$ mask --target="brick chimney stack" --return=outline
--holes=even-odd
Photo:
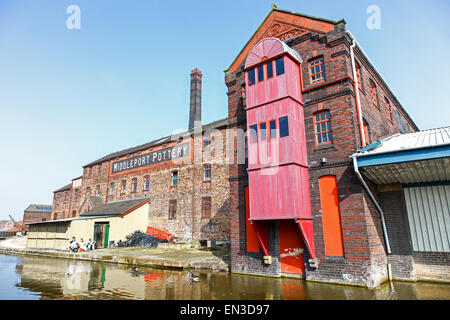
[[[194,122],[201,122],[201,98],[202,74],[201,70],[196,68],[191,71],[191,76],[190,99],[190,103],[189,126],[189,130],[194,129]]]

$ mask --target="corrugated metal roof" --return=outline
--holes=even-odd
[[[401,134],[397,134],[381,140],[379,145],[366,151],[354,154],[354,156],[359,157],[369,156],[387,153],[399,152],[411,150],[435,147],[442,146],[450,144],[450,126],[440,128],[425,130],[412,133]]]

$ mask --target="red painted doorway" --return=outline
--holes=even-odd
[[[280,220],[278,227],[279,239],[280,255],[281,273],[301,274],[305,274],[304,256],[303,252],[304,248],[299,229],[297,225],[294,220]]]

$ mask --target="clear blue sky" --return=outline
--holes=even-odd
[[[0,219],[6,219],[9,213],[21,220],[25,208],[31,203],[51,204],[54,191],[82,174],[82,166],[109,153],[144,143],[171,134],[173,130],[187,127],[189,99],[189,73],[195,66],[203,70],[203,122],[210,122],[227,116],[227,99],[223,73],[271,9],[270,4],[274,1],[279,8],[335,20],[343,18],[403,105],[421,129],[450,125],[450,113],[447,102],[450,85],[449,51],[450,1],[368,1],[234,0],[223,1],[89,0],[0,0],[0,156],[1,161],[0,206]],[[66,8],[73,3],[81,8],[81,30],[68,30]],[[368,30],[366,8],[373,3],[381,8],[381,30]]]

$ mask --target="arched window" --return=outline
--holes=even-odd
[[[359,64],[357,63],[355,63],[356,74],[357,78],[357,83],[359,88],[362,89],[361,74],[361,69]]]
[[[393,120],[391,118],[391,109],[390,102],[385,96],[384,98],[385,104],[387,117],[389,120]]]
[[[319,145],[325,144],[333,142],[333,138],[331,124],[331,119],[330,112],[327,110],[318,112],[313,115],[314,120],[315,134],[316,140],[316,144]]]

